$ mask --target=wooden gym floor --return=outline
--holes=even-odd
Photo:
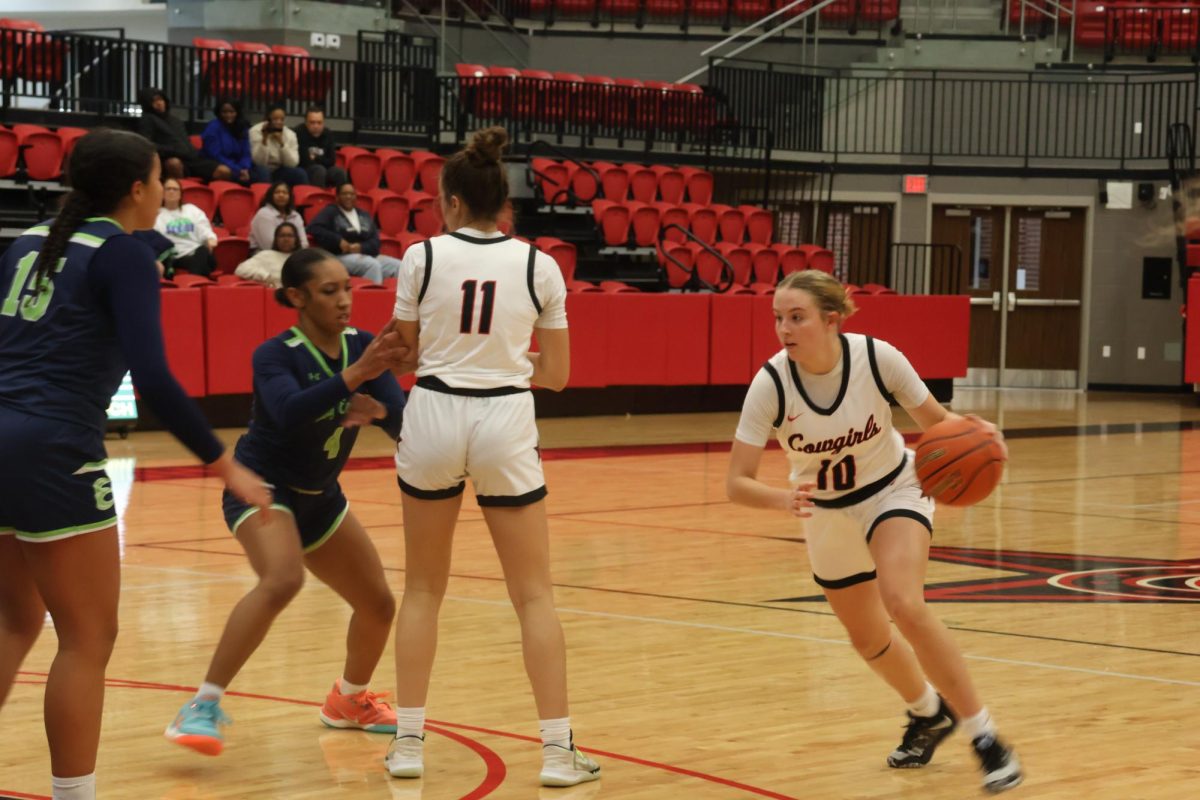
[[[508,799],[910,798],[958,800],[982,794],[964,737],[954,736],[924,770],[892,771],[883,762],[901,734],[904,710],[855,655],[810,578],[800,525],[785,517],[734,507],[724,497],[723,477],[736,414],[543,420],[557,599],[568,640],[574,724],[578,741],[602,762],[604,780],[571,789],[539,789],[536,714],[521,665],[518,630],[478,508],[468,496],[460,524],[431,697],[425,779],[391,781],[381,767],[388,736],[324,729],[315,712],[340,669],[348,611],[330,591],[311,579],[237,680],[224,706],[234,719],[224,755],[212,760],[166,743],[160,733],[201,677],[228,612],[253,581],[246,560],[221,521],[218,482],[168,467],[193,463],[165,434],[147,433],[109,442],[122,517],[123,583],[120,636],[110,669],[98,779],[105,800],[216,800],[220,798]],[[928,588],[937,613],[952,627],[1002,732],[1018,746],[1028,777],[1013,798],[1146,800],[1183,794],[1200,786],[1200,727],[1191,719],[1200,702],[1200,424],[1200,406],[1189,396],[958,389],[954,408],[995,418],[1010,435],[1011,461],[1002,487],[979,507],[938,510]],[[7,740],[0,761],[0,794],[37,799],[48,791],[48,761],[41,725],[42,685],[56,642],[48,630],[36,646],[0,719]],[[398,493],[384,435],[367,431],[342,481],[356,514],[371,532],[398,593],[404,566]],[[782,484],[784,456],[775,449],[765,455],[763,475]],[[389,647],[373,686],[389,689],[394,678]]]

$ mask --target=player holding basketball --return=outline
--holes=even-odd
[[[395,711],[367,686],[386,644],[396,606],[377,553],[365,530],[352,513],[337,481],[363,424],[377,424],[395,439],[399,432],[405,398],[389,370],[403,361],[398,336],[385,330],[378,338],[350,327],[351,292],[348,273],[340,261],[321,249],[305,249],[292,254],[284,264],[276,299],[299,312],[297,325],[259,346],[254,354],[254,413],[248,430],[235,447],[238,458],[257,469],[274,485],[274,512],[266,516],[227,492],[223,500],[226,522],[245,550],[259,581],[232,611],[203,683],[166,730],[166,738],[205,754],[218,755],[224,747],[221,726],[229,722],[219,706],[226,688],[266,636],[273,621],[302,587],[306,567],[352,606],[343,676],[334,682],[319,716],[330,727],[394,733]]]
[[[553,604],[545,494],[530,383],[560,391],[570,374],[564,279],[552,258],[499,232],[496,221],[509,195],[501,152],[509,137],[502,128],[490,128],[475,134],[470,145],[446,161],[441,178],[441,207],[450,233],[410,247],[405,255],[397,291],[396,330],[419,359],[416,385],[411,394],[396,458],[403,507],[406,559],[405,587],[396,627],[398,730],[385,764],[393,777],[419,777],[423,771],[424,709],[436,647],[438,615],[448,580],[452,539],[468,471],[502,565],[509,594],[520,621],[525,666],[535,695],[543,743],[542,785],[563,786],[599,779],[600,766],[574,747],[569,719],[564,636]],[[540,352],[528,353],[531,335],[536,334]]]
[[[926,607],[923,590],[935,503],[923,495],[909,452],[892,424],[890,401],[894,398],[924,430],[952,415],[931,395],[905,357],[892,346],[863,335],[841,333],[839,328],[855,307],[837,280],[821,271],[809,270],[789,274],[778,286],[773,299],[777,335],[784,347],[757,374],[748,391],[733,444],[727,479],[727,495],[738,504],[787,512],[806,519],[805,535],[814,577],[863,660],[907,703],[909,720],[903,740],[886,761],[893,768],[912,768],[927,765],[939,743],[961,724],[982,766],[984,788],[996,793],[1017,785],[1023,778],[1016,754],[998,738],[995,725],[979,699],[962,656],[945,627]],[[790,490],[769,487],[757,479],[761,453],[773,429],[790,462]],[[889,617],[905,638],[892,634]],[[999,431],[987,426],[1003,447]]]
[[[179,440],[221,477],[228,490],[252,505],[266,508],[271,496],[260,478],[233,460],[169,371],[164,351],[159,307],[159,275],[152,250],[128,232],[153,227],[163,195],[159,159],[151,142],[133,133],[97,129],[78,140],[69,168],[70,191],[57,218],[27,230],[6,250],[0,265],[0,535],[0,589],[0,705],[5,700],[21,664],[42,629],[47,609],[53,620],[59,646],[46,683],[44,715],[52,766],[54,800],[93,800],[106,668],[117,632],[120,567],[116,517],[103,440],[108,402],[128,369],[141,396]]]

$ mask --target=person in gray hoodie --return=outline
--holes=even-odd
[[[138,99],[142,109],[142,115],[138,123],[137,132],[154,144],[161,159],[163,176],[176,178],[195,177],[205,180],[230,180],[231,171],[214,160],[204,158],[190,141],[183,121],[170,114],[170,101],[161,89],[149,86],[139,91]]]

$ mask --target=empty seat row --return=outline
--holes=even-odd
[[[668,285],[673,288],[682,288],[690,282],[693,268],[702,281],[714,286],[722,284],[723,258],[733,269],[732,279],[735,290],[746,290],[761,293],[771,292],[781,278],[793,272],[808,269],[818,269],[833,274],[833,256],[831,252],[816,245],[759,244],[755,243],[743,244],[717,243],[714,248],[716,252],[690,241],[664,243],[659,255],[659,261],[666,273]]]
[[[517,15],[545,19],[548,15],[570,17],[622,17],[660,21],[688,21],[696,23],[723,24],[733,18],[744,21],[756,20],[790,4],[790,0],[517,0]],[[865,21],[884,21],[898,19],[900,0],[835,0],[818,12],[823,22]],[[815,3],[811,0],[785,12],[786,16],[795,16],[811,8]]]
[[[691,130],[711,128],[717,121],[716,102],[700,85],[559,72],[461,63],[456,65],[461,102],[476,115],[488,119],[538,120],[549,123],[570,122],[588,126],[601,125],[642,129]]]
[[[1078,3],[1075,30],[1075,43],[1081,47],[1104,49],[1113,52],[1145,52],[1150,51],[1187,53],[1195,51],[1200,44],[1200,6],[1175,2],[1165,3],[1143,2],[1089,2]],[[1030,17],[1027,11],[1026,25],[1030,25]]]
[[[198,37],[193,39],[193,46],[198,48],[202,81],[210,96],[254,97],[269,101],[281,101],[288,98],[298,101],[316,103],[324,102],[333,85],[334,75],[332,69],[318,65],[304,47],[285,45],[269,45],[257,42],[231,42],[213,38]]]
[[[88,131],[81,128],[61,127],[53,131],[38,125],[16,124],[8,128],[0,128],[0,178],[8,178],[18,173],[22,158],[29,179],[45,181],[53,180],[63,175],[65,162],[72,150],[76,141]]]
[[[740,245],[744,240],[759,244],[770,244],[773,233],[773,217],[770,211],[756,206],[740,206],[736,208],[722,204],[703,206],[696,204],[643,203],[638,201],[615,202],[608,200],[597,200],[592,203],[593,214],[604,245],[612,247],[628,246],[631,238],[635,247],[656,247],[661,229],[666,229],[662,236],[669,241],[682,241],[688,238],[680,228],[685,229],[702,242],[711,245],[719,241]]]
[[[63,79],[66,57],[70,49],[68,44],[50,34],[46,34],[42,25],[35,21],[0,17],[0,77],[7,81],[18,78],[38,82],[59,82]]]
[[[605,162],[579,163],[568,161],[562,162],[545,158],[533,158],[530,162],[532,177],[541,190],[543,198],[548,205],[564,205],[576,202],[585,204],[600,198],[615,201],[623,201],[629,198],[642,202],[662,201],[676,204],[684,202],[685,195],[692,204],[709,205],[713,191],[713,175],[705,170],[692,167],[676,167],[659,164],[647,166],[632,163],[616,164]]]

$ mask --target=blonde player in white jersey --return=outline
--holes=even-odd
[[[510,597],[520,621],[525,667],[533,688],[543,741],[542,785],[567,786],[598,779],[601,768],[573,745],[568,709],[564,636],[553,603],[544,484],[530,385],[561,391],[570,375],[564,280],[553,258],[499,232],[496,220],[508,200],[508,186],[501,153],[509,138],[501,127],[477,132],[467,147],[447,160],[441,175],[441,207],[449,233],[408,248],[398,280],[395,330],[417,356],[417,381],[407,404],[396,460],[402,496],[406,552],[405,588],[396,626],[397,734],[385,760],[393,777],[420,777],[423,772],[424,709],[436,647],[438,614],[448,581],[452,538],[466,478],[470,477],[500,559]],[[540,352],[527,352],[535,334]]]
[[[910,453],[892,424],[890,402],[895,399],[924,430],[952,415],[931,395],[903,354],[887,343],[839,330],[854,308],[842,285],[824,272],[809,270],[790,274],[778,285],[773,301],[777,334],[783,347],[757,374],[748,391],[732,448],[726,487],[731,500],[743,505],[782,511],[805,519],[805,536],[814,577],[860,656],[907,703],[909,721],[902,742],[886,761],[894,769],[927,765],[939,743],[959,725],[966,731],[982,767],[984,788],[995,793],[1016,786],[1023,778],[1015,752],[1001,741],[967,671],[966,663],[947,630],[924,603],[924,585],[935,504],[922,494]],[[773,430],[790,463],[789,489],[772,488],[757,479],[761,453]],[[892,633],[889,617],[904,638]],[[999,431],[988,427],[1003,446]]]

